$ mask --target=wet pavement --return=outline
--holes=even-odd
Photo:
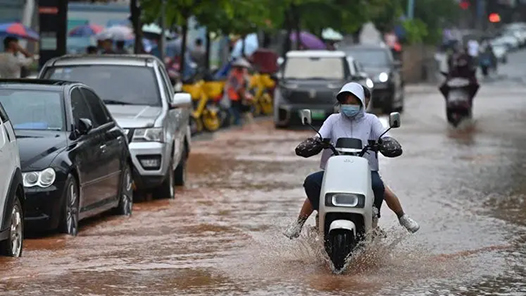
[[[389,235],[352,260],[349,270],[343,275],[332,274],[314,234],[307,228],[300,239],[292,241],[286,239],[280,232],[297,214],[304,198],[302,183],[305,176],[317,169],[319,158],[305,159],[294,156],[294,146],[313,132],[274,130],[272,122],[263,120],[253,127],[216,133],[211,140],[195,141],[189,165],[189,186],[177,190],[176,200],[160,200],[135,204],[133,216],[128,218],[105,215],[83,223],[78,237],[74,238],[56,234],[25,241],[24,257],[18,259],[0,258],[0,295],[526,295],[526,172],[526,131],[526,85],[521,82],[526,76],[526,53],[520,52],[509,56],[509,64],[501,67],[501,76],[484,81],[475,102],[474,121],[459,130],[450,129],[445,121],[444,102],[434,86],[408,86],[405,112],[402,117],[402,127],[392,133],[404,146],[404,155],[396,159],[381,159],[381,172],[384,180],[399,196],[407,212],[421,223],[421,230],[413,235],[406,233],[397,223],[395,215],[384,206],[380,223]]]

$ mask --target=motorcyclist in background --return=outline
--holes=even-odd
[[[460,48],[460,46],[457,46],[454,53],[448,57],[448,71],[446,79],[439,89],[442,94],[443,94],[444,98],[448,98],[448,91],[449,87],[447,85],[448,81],[454,78],[460,78],[469,79],[471,87],[470,94],[470,99],[472,103],[473,98],[479,87],[479,84],[476,77],[476,71],[477,67],[474,63],[473,59],[467,52],[467,48]]]

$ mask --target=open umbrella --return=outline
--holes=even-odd
[[[39,40],[39,34],[31,29],[25,26],[19,22],[13,22],[9,23],[6,23],[0,24],[0,36],[8,35],[11,36],[35,41]]]
[[[338,32],[331,28],[327,28],[322,31],[322,38],[326,40],[340,41],[344,39],[343,38],[342,34]]]
[[[134,38],[133,30],[131,28],[124,26],[112,26],[114,27],[107,28],[100,32],[96,35],[96,39],[99,40],[109,39],[119,41],[123,41],[135,39]]]
[[[324,42],[314,35],[310,33],[304,31],[300,33],[300,38],[301,42],[306,48],[311,49],[326,49],[326,46]],[[295,32],[292,32],[289,37],[292,41],[296,42],[297,38],[295,37],[297,37]]]
[[[92,24],[85,24],[87,25],[83,25],[75,27],[68,33],[68,36],[73,37],[88,37],[93,36],[103,31],[104,27],[98,25]]]
[[[244,50],[245,56],[249,56],[259,48],[258,37],[256,33],[252,33],[252,34],[247,35],[244,40],[245,40]],[[240,57],[242,54],[242,50],[243,46],[241,38],[235,43],[231,56],[234,58]]]

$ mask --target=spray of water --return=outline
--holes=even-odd
[[[447,278],[463,272],[463,261],[458,258],[448,258],[438,257],[422,245],[418,245],[412,240],[409,234],[399,229],[386,229],[387,237],[378,237],[368,242],[356,250],[348,260],[343,273],[336,275],[328,256],[325,251],[323,242],[314,228],[306,227],[300,237],[294,240],[287,239],[281,232],[282,227],[263,232],[247,233],[251,238],[246,247],[227,262],[223,261],[223,266],[221,270],[226,272],[230,277],[256,283],[264,281],[280,282],[287,284],[300,282],[310,285],[316,284],[315,289],[330,290],[337,286],[337,290],[342,289],[352,288],[353,292],[373,293],[370,289],[378,290],[387,286],[394,286],[400,283],[412,283],[416,280],[422,280],[428,278]]]

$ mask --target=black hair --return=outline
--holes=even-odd
[[[348,91],[344,91],[344,92],[339,93],[336,98],[337,98],[338,103],[336,104],[343,104],[343,103],[345,99],[344,94],[349,94],[357,99],[361,106],[362,105],[363,105],[362,101],[354,94],[353,93]]]
[[[371,93],[369,88],[363,85],[362,85],[364,93],[365,98],[371,98]]]
[[[5,37],[3,41],[4,47],[4,49],[7,49],[9,47],[9,43],[14,42],[18,42],[18,38],[10,36],[6,36],[8,37]]]
[[[200,38],[198,38],[195,40],[195,44],[199,46],[201,46],[203,42]]]
[[[88,54],[92,54],[97,53],[97,47],[93,46],[88,46],[87,48],[87,52]]]

